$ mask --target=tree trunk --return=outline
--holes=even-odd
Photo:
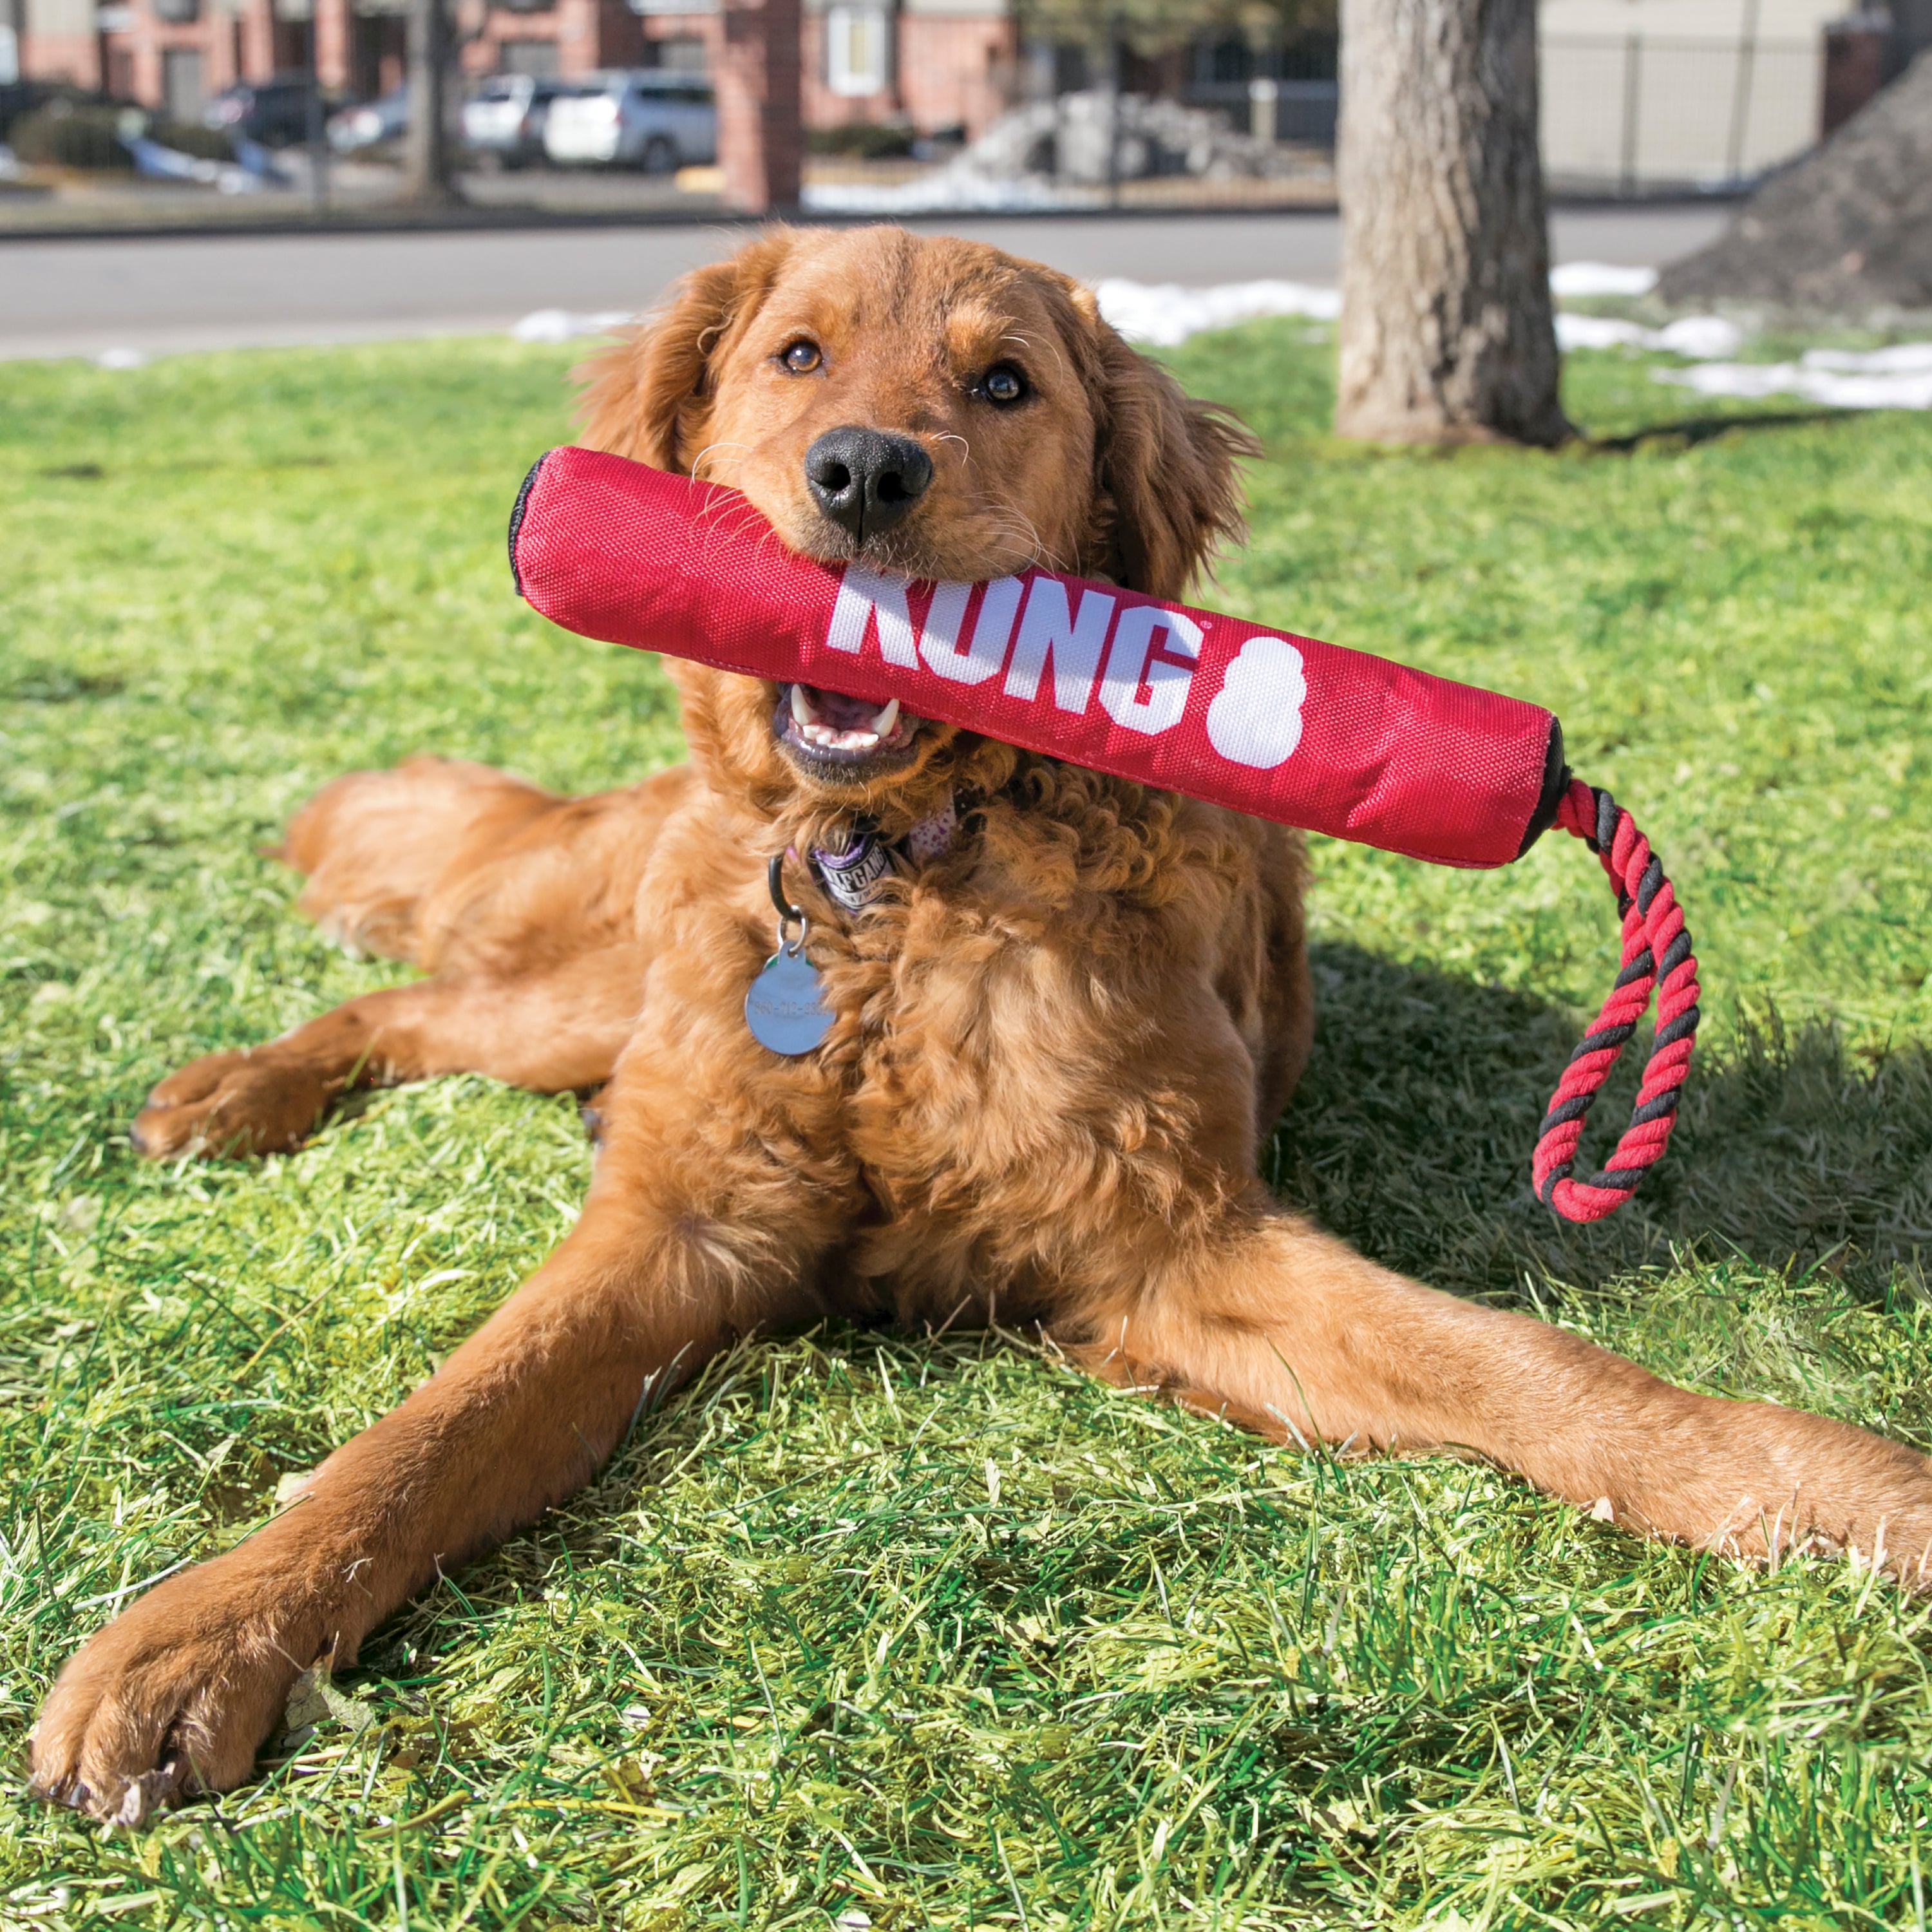
[[[410,200],[428,206],[447,206],[460,200],[453,176],[447,125],[454,38],[447,0],[410,0],[406,28],[406,69],[410,96],[405,148],[406,192]]]
[[[1539,154],[1535,0],[1343,0],[1338,179],[1344,238],[1336,434],[1374,441],[1441,443],[1509,440],[1551,446],[1574,434],[1562,410],[1549,272],[1546,207]]]

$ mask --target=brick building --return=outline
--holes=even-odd
[[[368,99],[394,88],[403,78],[404,26],[400,0],[0,0],[0,18],[16,10],[20,71],[36,80],[62,80],[190,118],[212,96],[233,82],[316,66],[326,89]],[[807,126],[907,120],[922,133],[960,128],[976,134],[1003,110],[1017,70],[1017,36],[1001,0],[805,0],[802,106]],[[717,5],[672,9],[676,0],[512,0],[490,8],[464,62],[476,74],[505,70],[568,76],[604,68],[650,64],[715,71],[722,22]]]

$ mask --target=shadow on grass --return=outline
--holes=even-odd
[[[1788,1033],[1774,1017],[1720,1056],[1706,1048],[1696,1058],[1670,1154],[1629,1205],[1606,1222],[1582,1228],[1559,1222],[1533,1199],[1528,1160],[1544,1107],[1580,1031],[1570,1016],[1533,998],[1398,964],[1346,944],[1312,948],[1318,1009],[1316,1046],[1299,1092],[1264,1154],[1263,1170],[1276,1190],[1376,1258],[1454,1292],[1508,1295],[1529,1272],[1590,1288],[1643,1265],[1668,1265],[1673,1249],[1715,1257],[1732,1247],[1771,1268],[1823,1263],[1861,1298],[1886,1294],[1900,1268],[1922,1280],[1932,1242],[1932,1054],[1914,1044],[1866,1068],[1853,1064],[1833,1030],[1816,1024]],[[1599,1102],[1583,1145],[1584,1160],[1598,1165],[1626,1121],[1647,1036],[1639,1037]]]
[[[1767,412],[1753,414],[1714,415],[1648,424],[1637,430],[1619,436],[1586,438],[1586,446],[1592,454],[1628,454],[1640,448],[1688,449],[1736,431],[1789,428],[1855,420],[1858,412],[1832,406],[1805,410]]]

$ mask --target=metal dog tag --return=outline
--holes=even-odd
[[[781,946],[752,983],[746,997],[745,1011],[748,1028],[759,1042],[778,1054],[795,1057],[812,1051],[822,1042],[836,1016],[824,1003],[818,973],[803,955],[802,936],[799,942]]]

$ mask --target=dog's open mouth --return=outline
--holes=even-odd
[[[772,725],[782,747],[796,762],[818,773],[842,779],[870,776],[910,762],[916,740],[926,721],[905,711],[896,698],[882,705],[801,683],[781,684]]]

